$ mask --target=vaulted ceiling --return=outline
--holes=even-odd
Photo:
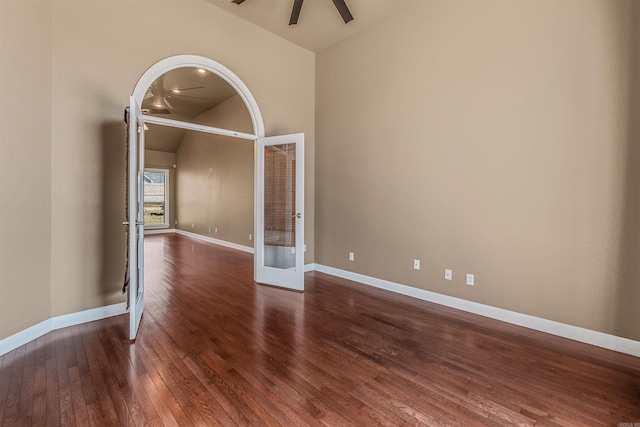
[[[304,0],[297,25],[289,25],[294,0],[246,0],[238,5],[229,0],[205,0],[209,3],[286,39],[293,43],[313,52],[319,52],[353,35],[395,13],[410,2],[415,0],[345,0],[354,20],[345,24],[332,0]],[[166,74],[161,81],[154,82],[142,106],[147,109],[151,109],[157,100],[153,95],[162,92],[161,98],[169,103],[162,108],[169,108],[159,116],[192,122],[196,116],[235,95],[235,91],[223,80],[209,72],[201,74],[192,68],[172,70]],[[147,135],[147,148],[153,150],[175,152],[184,134],[184,130],[151,125]]]
[[[288,26],[294,0],[246,0],[240,5],[234,3],[230,0],[205,0],[210,3],[313,52],[319,52],[337,43],[398,11],[405,5],[413,0],[345,0],[355,20],[345,24],[334,5],[332,0],[304,0],[297,25]]]
[[[236,90],[220,77],[211,72],[191,67],[175,69],[166,73],[157,80],[153,82],[146,94],[141,107],[146,113],[176,120],[202,124],[210,124],[199,121],[198,116],[208,110],[237,95]],[[149,128],[146,137],[148,150],[175,152],[186,131],[182,129],[148,124]],[[154,108],[160,111],[154,113]]]

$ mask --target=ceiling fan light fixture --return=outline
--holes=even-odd
[[[202,68],[198,68],[198,69],[197,71],[202,74],[203,74],[207,71],[206,70]]]

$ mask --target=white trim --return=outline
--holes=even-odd
[[[175,233],[194,238],[222,246],[234,249],[253,254],[254,252],[254,248],[222,240],[216,239],[198,234],[189,232],[182,230],[176,229]]]
[[[256,135],[209,126],[186,122],[154,116],[146,115],[141,115],[147,123],[157,124],[163,126],[171,127],[207,133],[253,140],[257,139]]]
[[[142,177],[144,168],[145,128],[144,120],[141,115],[140,106],[142,102],[138,103],[134,97],[130,96],[129,121],[129,171],[128,178],[129,217],[128,272],[129,282],[127,289],[130,302],[129,309],[129,336],[131,340],[135,340],[142,313],[138,311],[138,302],[143,301],[144,283],[144,191],[144,181]]]
[[[9,352],[54,330],[102,319],[127,313],[125,302],[116,304],[58,316],[50,318],[19,332],[0,340],[0,356]]]
[[[304,271],[305,273],[315,271],[316,269],[316,264],[312,263],[310,264],[306,264],[304,267]]]
[[[150,228],[145,228],[144,230],[144,234],[147,235],[164,234],[175,233],[176,231],[175,229],[161,228],[154,228],[148,229]]]
[[[197,125],[199,131],[227,134],[235,137],[255,139],[254,150],[257,150],[257,139],[265,136],[265,130],[263,118],[257,103],[251,92],[241,79],[229,69],[216,61],[202,56],[192,55],[177,55],[161,60],[145,71],[136,84],[133,95],[141,106],[145,94],[152,83],[159,77],[169,71],[180,68],[189,67],[202,68],[217,75],[233,87],[245,104],[252,120],[254,135],[214,128],[205,126],[201,127]],[[145,117],[155,123],[181,127],[187,126],[192,127],[193,125],[171,121],[170,119],[153,118]],[[254,185],[254,206],[258,205],[258,194]],[[254,226],[253,235],[255,236],[258,229],[256,224],[257,220],[254,220]],[[257,182],[258,176],[254,167],[254,181]],[[257,252],[259,256],[262,251],[262,247],[258,247]],[[254,267],[254,280],[256,272]]]
[[[319,264],[315,264],[316,271],[386,290],[446,306],[539,331],[627,354],[640,357],[640,342],[604,333],[562,323],[490,306],[413,287]]]
[[[53,330],[67,327],[102,319],[127,313],[126,302],[96,308],[74,313],[52,317],[52,322]]]
[[[228,68],[213,60],[205,57],[194,55],[177,55],[162,60],[153,65],[141,76],[136,85],[133,94],[139,104],[141,105],[145,94],[150,85],[160,76],[169,71],[179,68],[188,67],[203,68],[219,76],[234,88],[245,104],[251,117],[254,131],[256,137],[261,137],[265,135],[264,124],[260,110],[255,99],[248,88],[240,78]]]

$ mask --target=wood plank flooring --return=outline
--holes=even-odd
[[[270,425],[295,426],[464,426],[487,425],[601,426],[640,422],[640,359],[386,292],[319,273],[307,273],[305,293],[296,293],[253,283],[251,255],[177,235],[157,236],[146,238],[146,306],[138,340],[133,345],[127,340],[128,317],[120,316],[55,331],[0,357],[0,426],[72,425],[83,426],[149,425],[248,426]]]

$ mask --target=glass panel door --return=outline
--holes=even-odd
[[[258,186],[259,202],[257,217],[259,217],[256,244],[260,250],[256,250],[256,278],[258,282],[300,290],[304,289],[304,245],[303,240],[304,220],[303,216],[304,198],[304,185],[303,181],[304,157],[303,152],[304,134],[294,134],[260,139],[258,146],[258,169],[261,179]]]
[[[144,307],[144,179],[143,175],[144,167],[144,123],[140,109],[133,95],[130,99],[129,118],[129,214],[128,222],[129,230],[129,278],[130,282],[128,287],[129,309],[130,339],[135,340],[139,328]]]

